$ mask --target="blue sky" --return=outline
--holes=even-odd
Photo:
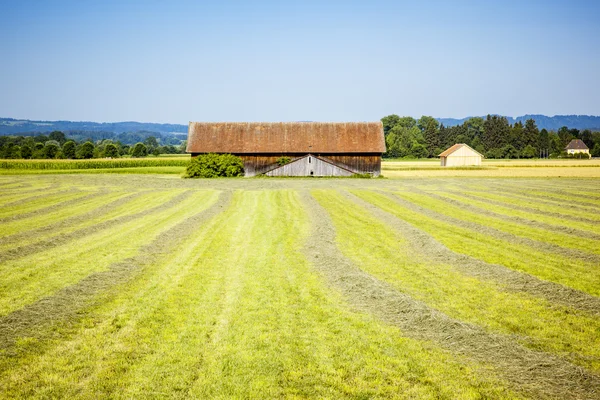
[[[214,1],[0,1],[0,116],[46,120],[137,121],[183,123],[190,121],[353,121],[376,120],[390,113],[415,116],[458,117],[494,113],[512,116],[527,114],[600,114],[600,2],[592,1],[295,1]]]

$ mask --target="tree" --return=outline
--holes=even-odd
[[[536,157],[537,153],[536,149],[531,145],[527,145],[523,150],[520,155],[524,158],[532,158]]]
[[[116,145],[112,143],[108,143],[104,148],[104,156],[106,157],[115,158],[119,157],[119,154],[118,149]]]
[[[548,151],[550,148],[550,140],[548,131],[546,129],[542,129],[540,132],[538,140],[538,148],[543,151]]]
[[[138,141],[133,148],[132,153],[132,157],[145,157],[148,155],[148,151],[146,146],[142,143]]]
[[[591,151],[591,156],[596,157],[600,157],[600,143],[596,143]]]
[[[387,135],[392,128],[399,122],[400,118],[397,114],[393,114],[382,118],[381,120],[383,125],[384,135],[387,136]]]
[[[64,158],[70,159],[74,159],[76,156],[76,145],[74,141],[71,140],[64,143],[62,150]]]
[[[146,138],[143,143],[146,145],[147,149],[147,153],[154,153],[156,148],[160,145],[159,144],[155,136],[150,136]]]
[[[593,139],[592,132],[588,129],[586,129],[581,132],[581,139],[590,149],[594,147],[595,144]]]
[[[436,156],[436,150],[441,147],[440,139],[439,135],[438,126],[438,122],[432,118],[427,124],[424,130],[423,134],[426,145],[426,156],[432,157]]]
[[[529,119],[525,121],[525,126],[523,130],[523,137],[522,142],[525,147],[530,146],[534,148],[538,145],[540,133],[534,119]]]
[[[60,131],[54,131],[49,134],[49,139],[57,141],[60,145],[64,144],[67,140],[67,139],[64,133]]]
[[[507,119],[504,117],[488,115],[484,123],[484,131],[482,137],[483,144],[487,150],[504,148],[508,142],[510,130],[510,126]]]
[[[56,158],[56,157],[60,150],[60,146],[58,142],[55,140],[50,140],[46,142],[44,147],[43,152],[45,158],[52,159]]]
[[[521,121],[517,121],[510,130],[510,135],[509,144],[513,146],[517,151],[521,151],[524,147],[523,138],[523,125]]]
[[[568,127],[564,126],[558,130],[559,145],[560,143],[561,149],[562,151],[573,138],[570,131],[569,131]]]
[[[84,159],[89,159],[93,158],[94,152],[94,145],[92,142],[88,141],[82,144],[81,144],[77,150],[77,158]]]
[[[33,153],[32,149],[29,145],[25,144],[26,145],[21,146],[21,158],[28,159],[30,159],[31,158]]]

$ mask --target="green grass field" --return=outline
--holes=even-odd
[[[146,398],[513,399],[600,399],[600,180],[594,176],[599,167],[501,166],[491,170],[455,170],[441,177],[413,175],[405,179],[243,179],[181,180],[177,165],[145,165],[105,169],[101,164],[96,170],[0,169],[0,398]],[[392,165],[388,172],[437,174],[448,170],[405,169]],[[497,176],[496,172],[522,168],[523,174]]]

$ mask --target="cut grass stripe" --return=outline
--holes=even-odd
[[[8,357],[3,359],[0,351],[0,371],[3,370],[1,363],[10,363],[12,358],[18,355],[14,346],[24,337],[37,342],[47,338],[59,327],[70,329],[78,324],[83,317],[85,309],[96,302],[100,303],[103,296],[107,296],[119,285],[123,284],[147,268],[151,268],[153,264],[170,256],[170,254],[181,242],[195,231],[199,225],[204,223],[222,210],[223,206],[229,202],[230,195],[221,193],[216,202],[217,192],[209,192],[210,197],[203,201],[194,203],[195,214],[163,232],[147,244],[143,246],[135,256],[122,261],[111,264],[108,270],[91,274],[75,284],[64,288],[54,294],[10,314],[0,318],[0,347]],[[21,351],[26,349],[21,345]]]
[[[5,222],[13,220],[19,220],[27,218],[59,208],[71,204],[84,197],[90,195],[90,192],[75,190],[70,190],[68,191],[62,192],[40,197],[22,204],[16,204],[0,209],[0,222]],[[96,193],[98,191],[94,191],[92,194]]]
[[[128,223],[119,225],[79,239],[70,241],[68,245],[11,262],[0,264],[0,289],[4,294],[0,301],[0,315],[5,315],[55,292],[63,287],[73,284],[91,273],[106,270],[110,264],[135,255],[144,243],[193,213],[195,202],[206,201],[209,195],[207,192],[187,192],[176,197],[164,207],[152,213],[145,214],[143,219],[133,219]]]
[[[59,233],[31,243],[26,243],[18,246],[13,246],[4,252],[0,252],[0,262],[5,261],[22,258],[34,254],[50,250],[68,243],[75,239],[79,239],[88,235],[98,233],[103,230],[138,219],[150,214],[170,207],[180,200],[175,195],[179,193],[180,195],[184,193],[180,190],[176,192],[160,192],[156,191],[144,194],[130,202],[121,205],[117,208],[109,211],[107,214],[96,215],[94,219],[84,221],[77,226],[67,229],[66,232]]]
[[[579,217],[583,219],[583,220],[600,221],[600,216],[597,208],[589,206],[584,206],[576,204],[534,196],[524,192],[516,191],[507,191],[505,190],[501,192],[502,196],[514,199],[518,202],[544,210],[547,210],[568,216]]]
[[[491,201],[495,204],[511,207],[538,215],[544,215],[571,221],[571,223],[581,223],[581,229],[586,229],[600,234],[600,225],[586,214],[574,212],[568,208],[564,207],[558,207],[550,206],[528,199],[511,197],[509,195],[469,191],[462,193],[463,196],[472,197],[481,200]]]
[[[5,393],[14,397],[197,398],[432,398],[516,398],[493,374],[427,343],[401,337],[398,330],[347,310],[342,300],[325,288],[298,249],[307,234],[307,220],[296,197],[291,191],[246,191],[236,194],[231,207],[201,228],[176,250],[168,262],[161,262],[145,270],[144,276],[122,288],[114,299],[98,307],[86,323],[68,340],[59,342],[41,354],[32,352],[11,365],[1,377]],[[234,245],[239,251],[229,251]]]
[[[70,205],[64,206],[57,210],[37,215],[31,218],[23,220],[13,220],[3,223],[3,228],[0,234],[0,238],[33,229],[38,229],[51,224],[76,215],[87,212],[91,208],[100,206],[102,204],[123,197],[127,193],[119,192],[98,192],[90,194],[88,197],[81,198],[80,202]]]
[[[312,198],[306,195],[306,204],[311,212],[314,228],[307,246],[307,253],[333,287],[339,289],[356,308],[373,314],[385,321],[399,327],[406,335],[438,343],[456,353],[466,355],[496,368],[492,369],[508,379],[516,386],[525,389],[532,398],[573,398],[586,397],[596,392],[600,384],[598,378],[562,360],[544,353],[534,352],[515,343],[510,337],[486,333],[476,326],[452,319],[440,312],[430,308],[357,268],[340,251],[334,244],[338,242],[340,232],[335,230],[331,216]],[[360,244],[360,248],[365,248],[364,244]],[[349,235],[357,237],[354,232]]]
[[[547,302],[524,293],[504,292],[502,286],[462,274],[455,268],[445,263],[428,263],[410,246],[402,235],[378,220],[363,208],[331,191],[313,191],[313,194],[330,215],[336,228],[338,242],[344,254],[363,270],[391,284],[399,290],[458,320],[480,325],[488,330],[517,336],[520,343],[538,351],[547,351],[570,359],[593,370],[600,371],[600,349],[595,345],[600,327],[600,320],[595,316],[561,307],[555,309]],[[354,232],[361,232],[360,237]]]
[[[27,229],[29,226],[22,221],[15,223],[15,229],[18,228],[18,232],[4,237],[0,237],[0,251],[8,249],[16,245],[21,246],[44,240],[51,236],[57,236],[69,230],[73,230],[105,221],[109,219],[104,217],[115,210],[126,208],[127,204],[143,194],[142,192],[126,193],[128,192],[116,192],[109,195],[112,201],[97,204],[97,201],[83,204],[78,207],[73,207],[79,212],[70,217],[46,224],[37,228]],[[8,222],[5,226],[9,226]]]
[[[396,197],[392,198],[384,194],[364,191],[351,191],[356,195],[425,231],[452,250],[459,253],[471,256],[492,264],[499,264],[520,271],[531,274],[539,278],[564,285],[596,296],[600,296],[600,271],[583,262],[535,250],[529,247],[511,243],[431,218],[424,214],[411,209],[411,205]]]
[[[577,256],[577,252],[581,251],[593,254],[600,254],[600,241],[586,238],[576,237],[556,231],[552,232],[545,229],[508,221],[495,217],[469,211],[463,207],[456,206],[447,201],[434,198],[435,194],[428,193],[424,194],[415,193],[407,191],[395,191],[396,195],[417,205],[460,221],[467,221],[478,225],[480,231],[486,230],[490,227],[519,237],[531,239],[540,243],[531,243],[531,247],[540,248],[543,243],[551,244],[557,247],[549,247],[548,250],[560,253],[560,248],[572,249],[576,251],[565,255],[573,257]],[[600,264],[599,259],[594,262]]]
[[[532,223],[549,230],[559,230],[576,236],[596,239],[600,239],[600,233],[594,233],[595,228],[600,232],[600,228],[596,224],[573,221],[569,218],[548,215],[540,213],[534,213],[533,216],[531,210],[527,211],[514,207],[504,205],[500,202],[488,200],[483,201],[474,196],[459,192],[439,191],[435,193],[438,197],[458,202],[454,204],[466,204],[470,207],[488,211],[496,215],[509,217],[512,220],[526,224]]]

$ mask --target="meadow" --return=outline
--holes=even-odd
[[[384,164],[385,179],[180,179],[176,165],[146,165],[110,168],[100,165],[97,170],[4,169],[0,178],[0,398],[239,398],[566,399],[600,399],[600,163],[592,161],[558,163],[490,163],[479,169],[440,170],[435,165],[397,161]],[[170,174],[154,168],[172,168]]]

